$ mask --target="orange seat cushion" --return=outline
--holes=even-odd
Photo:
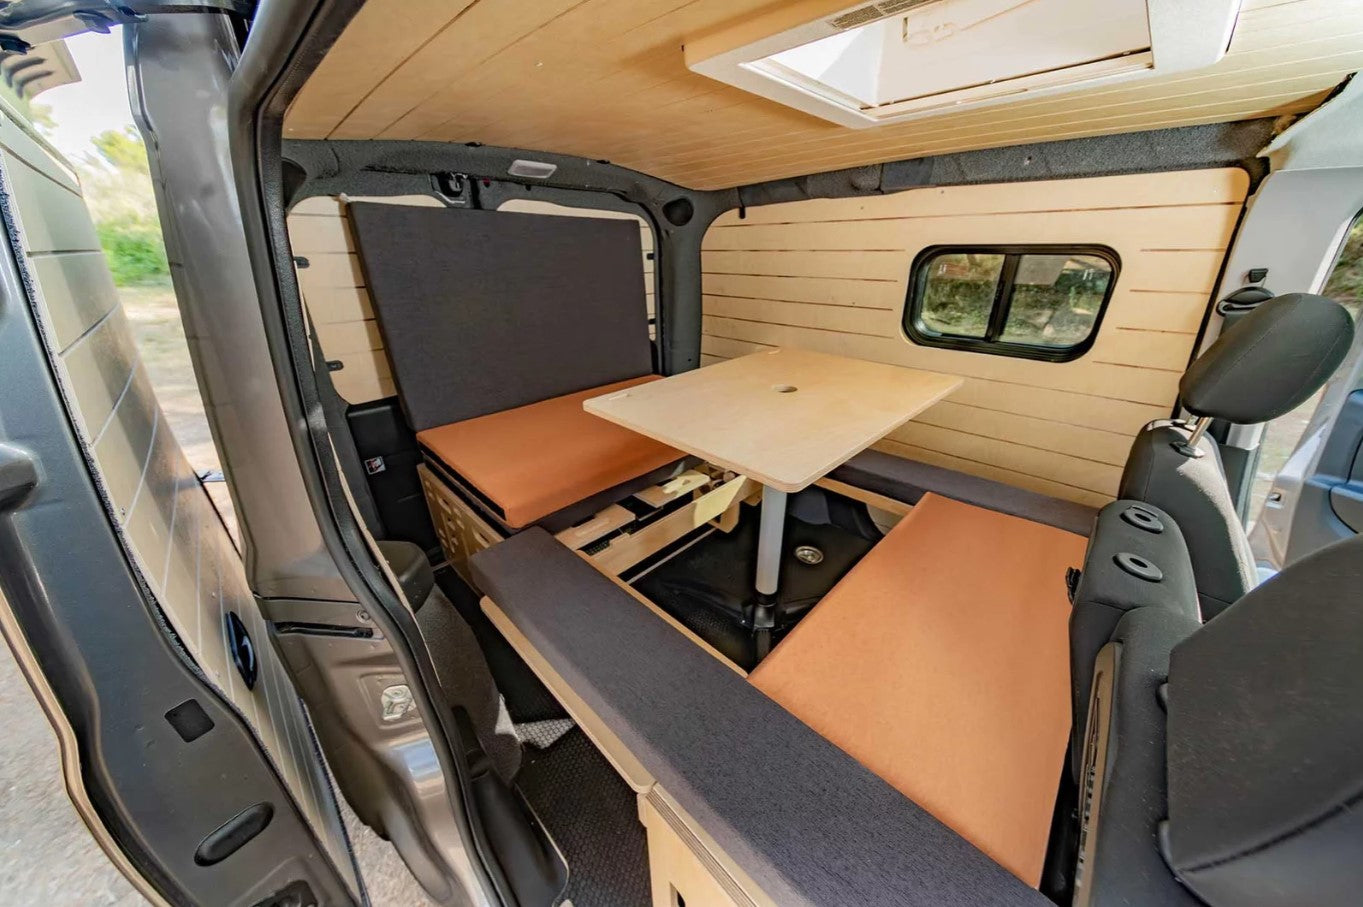
[[[680,459],[682,452],[585,412],[582,405],[586,399],[658,379],[648,375],[418,432],[418,441],[501,510],[503,519],[511,528],[521,528],[570,505]]]
[[[1058,529],[928,494],[804,619],[750,675],[750,682],[1031,886],[1039,882],[1071,724],[1066,568],[1081,565],[1087,540]]]

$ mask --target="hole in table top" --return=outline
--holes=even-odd
[[[779,393],[792,393],[798,390],[796,386],[785,384],[778,384],[773,386],[773,390]]]

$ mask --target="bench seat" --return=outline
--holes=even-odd
[[[1087,539],[1052,527],[925,493],[912,510],[804,619],[749,676],[756,687],[1032,886],[1039,882],[1071,725],[1066,569],[1082,564]]]
[[[1096,508],[1009,485],[1001,482],[875,450],[867,450],[858,454],[829,474],[830,479],[911,505],[916,504],[928,492],[1085,536],[1090,533],[1097,513]]]
[[[522,528],[581,501],[684,458],[684,453],[585,412],[581,406],[586,399],[658,379],[647,375],[417,432],[419,443],[495,507],[501,520],[512,529]]]
[[[920,807],[822,737],[541,529],[534,527],[473,556],[471,563],[478,585],[544,663],[566,683],[579,707],[591,710],[648,773],[760,888],[767,901],[782,904],[894,904],[909,907],[1043,905],[1050,903]],[[1059,755],[1052,780],[1059,780]]]

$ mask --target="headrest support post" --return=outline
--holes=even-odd
[[[1187,457],[1198,458],[1204,456],[1204,452],[1198,446],[1203,436],[1212,422],[1212,416],[1201,416],[1191,422],[1192,431],[1187,440],[1172,444],[1175,450]]]

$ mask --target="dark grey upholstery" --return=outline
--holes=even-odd
[[[1310,903],[1319,907],[1360,903],[1363,898],[1363,616],[1363,536],[1319,550],[1266,582],[1174,650],[1169,681],[1168,760],[1168,856],[1183,881],[1213,907],[1285,907]]]
[[[1112,639],[1118,623],[1129,613],[1146,607],[1178,615],[1180,624],[1196,627],[1200,621],[1196,585],[1187,549],[1178,526],[1168,514],[1142,503],[1129,500],[1117,500],[1100,511],[1088,545],[1080,579],[1074,593],[1070,620],[1071,672],[1075,719],[1072,734],[1072,768],[1077,781],[1083,756],[1086,717],[1094,669],[1094,661],[1100,649]],[[1133,556],[1155,567],[1161,577],[1154,581],[1137,577],[1120,566],[1117,560],[1124,556]]]
[[[1187,370],[1179,384],[1183,404],[1193,415],[1247,424],[1272,420],[1302,403],[1328,380],[1351,346],[1354,326],[1349,315],[1337,302],[1309,294],[1289,294],[1266,300],[1224,332]],[[1211,619],[1254,587],[1257,581],[1255,558],[1231,496],[1217,445],[1205,435],[1198,444],[1199,457],[1188,454],[1189,429],[1163,420],[1147,426],[1134,440],[1119,488],[1118,497],[1138,499],[1171,513],[1183,531],[1193,564],[1205,619]]]
[[[1265,301],[1220,336],[1186,371],[1179,384],[1181,402],[1193,415],[1208,416],[1240,424],[1257,424],[1279,417],[1307,400],[1339,366],[1352,344],[1354,325],[1346,310],[1336,302],[1319,296],[1294,292]]]
[[[846,905],[1046,905],[1048,901],[757,690],[542,530],[532,528],[475,555],[470,562],[477,582],[590,708],[601,716],[650,773],[776,903]]]
[[[1170,651],[1199,628],[1197,620],[1170,607],[1140,607],[1124,613],[1111,638],[1120,647],[1115,670],[1112,721],[1101,809],[1090,832],[1094,848],[1091,866],[1087,867],[1090,907],[1192,907],[1202,903],[1180,884],[1159,853],[1158,830],[1166,815],[1166,716],[1157,694],[1168,675]]]
[[[425,551],[416,543],[394,540],[382,540],[377,542],[380,552],[392,571],[413,611],[418,611],[423,607],[435,584],[434,574]]]
[[[1003,513],[1024,518],[1085,536],[1089,535],[1097,511],[1092,507],[1051,497],[991,480],[869,449],[859,454],[830,473],[830,478],[910,504],[915,504],[928,492]]]
[[[636,222],[354,202],[348,208],[365,277],[409,423],[418,431],[650,373],[653,359],[648,334],[639,232]]]
[[[1209,619],[1249,591],[1257,583],[1256,561],[1230,495],[1216,442],[1205,435],[1198,444],[1202,457],[1190,457],[1180,451],[1179,445],[1188,442],[1190,430],[1172,422],[1156,422],[1142,430],[1134,440],[1118,491],[1118,497],[1146,502],[1170,514],[1181,529],[1191,557],[1204,617]]]

